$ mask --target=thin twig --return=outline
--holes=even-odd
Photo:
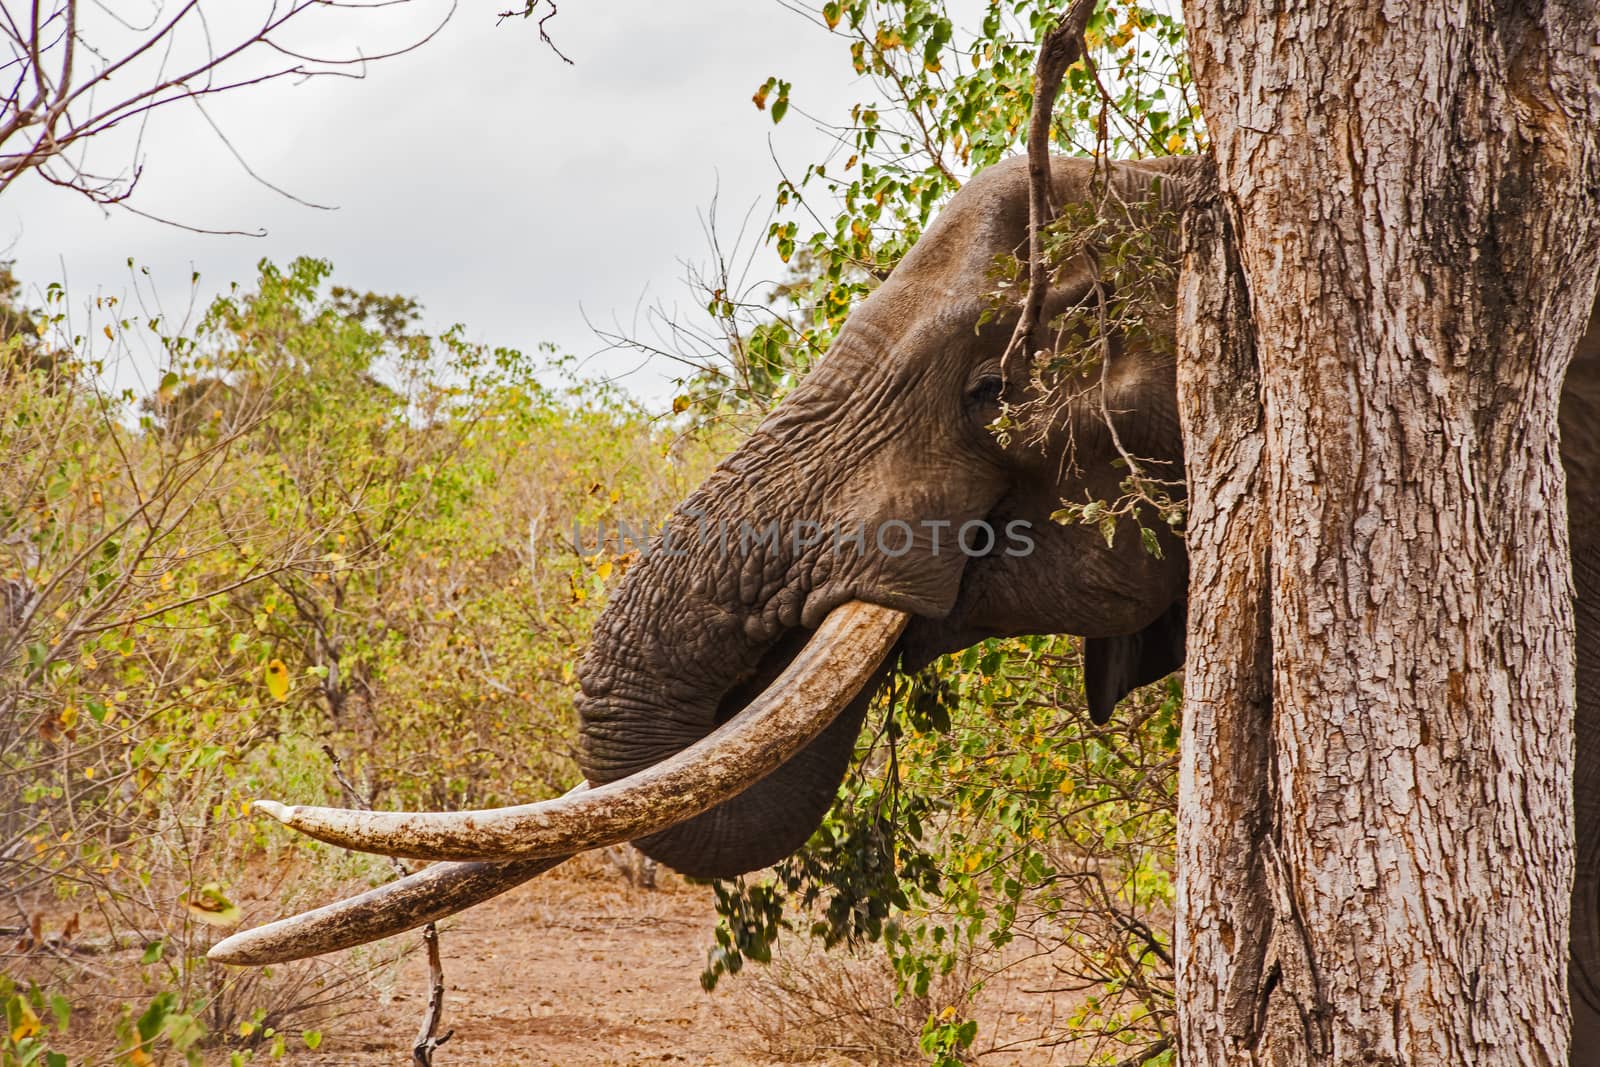
[[[413,1062],[419,1067],[432,1067],[432,1053],[453,1036],[453,1029],[440,1036],[435,1037],[442,1014],[445,986],[436,925],[429,922],[423,929],[423,941],[426,951],[429,970],[429,994],[425,1011],[413,1049]]]
[[[412,1050],[413,1062],[419,1067],[432,1067],[433,1052],[453,1037],[454,1029],[436,1037],[442,1017],[445,985],[436,923],[430,922],[423,927],[422,938],[429,968],[427,1004]],[[334,777],[351,801],[362,810],[372,810],[371,800],[357,789],[344,772],[341,759],[331,745],[325,743],[321,748],[330,760]],[[399,858],[390,856],[390,863],[401,878],[413,873]]]
[[[272,3],[264,16],[225,40],[215,39],[199,0],[183,0],[170,11],[159,1],[148,26],[135,28],[109,10],[103,12],[138,35],[122,49],[83,31],[76,14],[83,0],[51,0],[47,7],[34,0],[31,19],[20,23],[7,9],[0,18],[0,38],[11,58],[1,69],[16,68],[16,80],[0,94],[0,195],[25,173],[33,172],[48,183],[77,191],[102,207],[130,208],[127,203],[139,181],[144,128],[152,111],[185,100],[198,104],[201,98],[274,81],[329,76],[363,78],[370,63],[414,51],[434,38],[454,14],[456,0],[448,0],[444,14],[432,27],[392,49],[322,57],[290,49],[281,39],[332,8],[369,13],[416,0],[286,0]],[[102,175],[88,169],[88,145],[109,129],[136,119],[139,124],[127,173]],[[200,34],[201,51],[172,68],[179,40],[189,41],[191,25]],[[213,122],[213,128],[250,177],[282,193],[254,172]],[[176,223],[144,211],[138,214],[201,232],[228,232]],[[97,61],[84,69],[79,51]],[[30,81],[34,90],[25,103],[23,95]],[[79,158],[68,156],[76,145]]]
[[[1114,1067],[1140,1067],[1169,1049],[1171,1045],[1171,1038],[1163,1037],[1133,1055],[1118,1062]]]
[[[563,53],[548,34],[546,24],[558,14],[558,9],[554,0],[527,0],[522,11],[510,10],[498,12],[498,21],[519,16],[525,19],[533,17],[539,8],[547,2],[549,11],[537,19],[537,27],[540,39],[555,55],[568,65],[575,65],[573,60]]]

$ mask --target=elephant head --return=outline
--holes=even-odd
[[[1048,391],[1029,369],[1055,342],[1048,325],[1013,345],[1017,312],[996,301],[997,266],[1027,248],[1028,171],[1018,158],[983,170],[954,197],[923,237],[850,317],[825,358],[671,516],[657,545],[630,569],[608,604],[580,667],[581,766],[592,789],[585,796],[497,811],[408,815],[257,805],[314,836],[369,851],[466,862],[432,868],[414,886],[335,905],[319,935],[279,924],[297,947],[269,946],[268,927],[220,943],[213,958],[258,963],[379,937],[477,902],[582,847],[630,837],[649,855],[691,876],[724,877],[764,867],[798,848],[817,826],[838,790],[873,691],[897,658],[910,669],[989,636],[1064,633],[1085,637],[1085,680],[1092,714],[1102,721],[1122,695],[1182,664],[1186,563],[1181,541],[1159,523],[1153,536],[1051,521],[1062,503],[1117,499],[1130,456],[1181,494],[1182,448],[1177,413],[1171,291],[1137,336],[1104,331],[1094,364],[1062,370]],[[1179,204],[1199,165],[1189,158],[1110,164],[1063,158],[1053,161],[1055,203],[1117,202],[1133,214]],[[1049,325],[1064,309],[1105,306],[1110,283],[1091,255],[1071,255],[1054,274],[1041,320]],[[730,740],[757,711],[793,716],[797,728],[778,739],[758,729]],[[1014,415],[1008,433],[993,432],[1003,406]]]
[[[1101,722],[1126,692],[1182,664],[1186,567],[1181,542],[1161,525],[1154,547],[1126,527],[1109,541],[1094,524],[1052,522],[1063,501],[1114,500],[1127,473],[1124,453],[1181,487],[1182,447],[1177,413],[1171,300],[1137,340],[1110,335],[1104,356],[1040,395],[1024,354],[1007,353],[1017,315],[995,315],[996,264],[1026,248],[1028,173],[1021,158],[988,168],[961,190],[885,281],[854,311],[823,361],[677,511],[667,528],[673,551],[656,550],[634,567],[609,605],[580,668],[583,770],[592,784],[634,775],[710,732],[773,679],[832,609],[855,601],[878,605],[910,616],[896,649],[906,670],[990,636],[1066,633],[1086,637],[1085,677],[1092,714]],[[814,742],[737,798],[635,843],[647,854],[689,875],[722,878],[766,866],[801,846],[836,796],[874,687],[869,683]],[[1110,181],[1098,195],[1123,205],[1171,203],[1194,167],[1193,160],[1170,159],[1096,169],[1087,160],[1057,159],[1053,179],[1057,203],[1087,202],[1096,181]],[[1042,321],[1107,298],[1106,282],[1081,255],[1056,272]],[[1006,435],[991,430],[1003,402],[1021,411]],[[1048,325],[1027,349],[1049,349]]]

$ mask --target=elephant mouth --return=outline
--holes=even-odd
[[[685,822],[756,785],[815,740],[865,688],[897,646],[909,617],[901,610],[853,600],[831,611],[807,641],[795,630],[777,640],[751,676],[736,685],[721,699],[713,732],[674,755],[632,775],[594,787],[583,784],[558,799],[500,808],[452,812],[380,812],[256,802],[254,808],[311,837],[355,850],[416,859],[450,861],[346,901],[235,935],[215,945],[208,955],[217,962],[261,965],[325,953],[398,933],[468,907],[533,876],[580,851],[643,838]]]

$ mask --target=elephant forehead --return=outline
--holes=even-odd
[[[969,301],[985,302],[986,296],[997,288],[997,258],[1025,255],[1028,219],[1029,181],[1026,158],[1012,157],[983,170],[963,185],[878,291],[886,297],[891,291],[914,295],[903,315],[905,324],[928,322],[929,305],[958,307]],[[1181,200],[1187,176],[1199,165],[1193,159],[1175,157],[1110,165],[1109,177],[1120,202],[1140,202],[1159,180],[1161,203],[1169,208]],[[1052,159],[1052,195],[1058,204],[1088,199],[1097,176],[1094,163],[1088,160],[1058,157]],[[1091,279],[1083,265],[1067,264],[1071,277],[1058,277],[1052,289],[1074,290]]]
[[[1027,188],[1025,171],[1018,177],[1016,169],[1002,164],[983,172],[960,190],[891,274],[891,281],[924,290],[975,296],[993,287],[996,257],[1016,254],[1023,250],[1027,234]]]

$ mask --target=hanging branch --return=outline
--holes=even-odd
[[[542,6],[548,5],[549,10],[537,18],[537,27],[540,40],[558,57],[569,66],[574,65],[574,61],[564,54],[549,35],[545,25],[559,13],[555,0],[525,0],[522,11],[508,10],[499,12],[498,17],[500,21],[519,16],[525,19],[534,17]]]
[[[454,1033],[453,1029],[442,1036],[436,1036],[442,1016],[445,987],[436,923],[430,922],[423,927],[422,936],[429,969],[429,993],[424,1013],[412,1051],[412,1058],[417,1067],[432,1067],[432,1056],[435,1050],[450,1040]],[[331,745],[325,744],[321,747],[331,761],[334,776],[352,803],[363,810],[371,810],[371,799],[358,791],[343,771],[341,759]],[[399,858],[389,857],[392,866],[401,878],[413,873]]]
[[[1050,200],[1051,164],[1049,146],[1053,107],[1067,69],[1087,53],[1083,34],[1099,0],[1075,0],[1041,43],[1035,70],[1033,100],[1028,139],[1029,203],[1029,284],[1020,319],[1002,359],[1002,376],[1009,384],[1012,377],[1004,372],[1013,352],[1020,348],[1026,357],[1028,340],[1038,325],[1048,284],[1049,269],[1044,250],[1043,230],[1055,213]],[[1027,361],[1023,363],[1025,379]]]

